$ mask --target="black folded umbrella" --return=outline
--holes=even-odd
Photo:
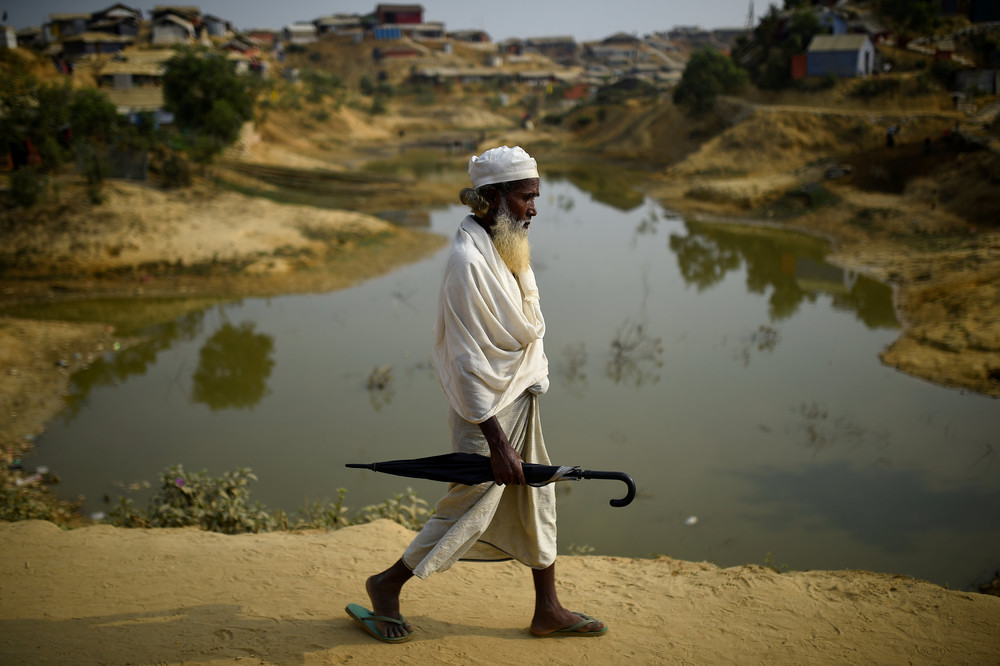
[[[346,464],[350,468],[361,468],[406,477],[469,485],[473,485],[494,480],[489,457],[477,454],[461,453],[451,453],[421,458],[389,461],[366,464]],[[627,485],[628,491],[624,498],[610,500],[611,506],[622,507],[630,504],[635,497],[636,489],[633,479],[626,473],[584,470],[577,466],[572,467],[522,463],[526,482],[536,487],[561,480],[600,479],[620,480]]]

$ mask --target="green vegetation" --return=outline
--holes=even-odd
[[[776,90],[792,86],[791,61],[793,56],[804,52],[812,38],[820,29],[819,18],[810,8],[796,8],[787,20],[773,3],[750,35],[738,37],[732,53],[736,63],[747,71],[752,82],[761,89]]]
[[[222,55],[191,49],[181,51],[168,62],[164,78],[164,94],[167,108],[174,112],[180,132],[172,134],[156,129],[151,113],[129,117],[119,116],[109,98],[97,88],[74,89],[69,82],[43,83],[30,73],[28,61],[6,59],[0,73],[0,149],[11,156],[15,170],[11,177],[11,203],[28,208],[43,199],[53,176],[72,164],[84,176],[86,191],[93,204],[102,201],[101,188],[109,172],[108,157],[150,150],[155,166],[150,169],[160,172],[167,186],[186,186],[192,181],[188,158],[205,163],[238,138],[242,124],[253,116],[255,92],[250,78],[237,74],[229,61]],[[335,92],[339,84],[331,77],[315,77],[311,85],[320,95]]]
[[[902,32],[910,34],[922,34],[933,28],[940,3],[933,0],[878,0],[878,6],[879,12]]]
[[[163,80],[165,107],[175,114],[175,121],[180,129],[190,151],[201,161],[207,161],[238,138],[242,125],[253,117],[255,95],[249,77],[237,74],[232,64],[222,55],[203,50],[183,49],[167,62]]]
[[[43,470],[31,475],[25,475],[21,469],[21,462],[5,455],[0,459],[4,463],[0,471],[0,521],[47,520],[62,525],[71,524],[78,509],[76,504],[58,500],[50,491],[50,487],[58,483],[58,478]]]
[[[195,526],[205,530],[231,534],[252,532],[256,533],[278,529],[333,529],[387,518],[410,529],[420,529],[430,514],[426,502],[415,495],[410,489],[379,504],[364,507],[354,517],[344,503],[346,489],[338,489],[338,500],[324,504],[316,503],[306,505],[294,518],[281,511],[271,513],[259,503],[250,504],[249,482],[258,479],[249,469],[241,468],[214,478],[204,472],[190,473],[177,464],[162,472],[160,486],[150,500],[147,509],[137,509],[130,498],[122,498],[110,514],[111,524],[123,527],[176,527]]]
[[[144,508],[137,507],[131,498],[119,497],[117,505],[109,512],[108,523],[121,527],[193,527],[226,534],[255,533],[277,530],[318,529],[332,530],[382,519],[391,520],[409,529],[419,530],[431,514],[426,501],[416,496],[411,488],[379,503],[351,511],[344,502],[347,491],[340,487],[336,501],[307,503],[294,516],[280,510],[272,512],[258,502],[251,502],[249,484],[257,479],[250,469],[242,468],[212,478],[204,471],[193,473],[176,464],[162,471],[159,485]],[[79,503],[60,500],[51,491],[60,480],[43,468],[31,475],[21,469],[20,462],[4,458],[5,464],[0,473],[0,521],[45,520],[64,527],[76,527],[88,523],[79,514]]]
[[[719,53],[708,50],[702,50],[692,55],[684,71],[681,81],[674,90],[673,99],[675,103],[686,108],[691,115],[704,113],[714,109],[718,95],[737,92],[747,81],[747,73],[738,68],[731,59]]]
[[[15,169],[11,179],[11,196],[16,205],[27,207],[35,204],[44,195],[48,175],[56,172],[63,165],[73,160],[83,165],[92,199],[97,199],[104,174],[102,156],[117,140],[121,121],[117,118],[115,108],[105,96],[93,89],[74,90],[69,84],[42,84],[24,68],[13,66],[0,70],[0,137],[4,138],[6,152],[11,155]],[[37,152],[37,164],[29,163],[33,160],[29,146]]]

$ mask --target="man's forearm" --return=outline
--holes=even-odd
[[[495,415],[478,424],[482,433],[486,439],[491,451],[491,454],[495,454],[499,448],[509,447],[509,442],[505,433],[499,423]]]

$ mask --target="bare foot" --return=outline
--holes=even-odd
[[[378,574],[366,579],[366,590],[372,605],[372,614],[403,620],[399,606],[399,592],[402,585],[396,586],[390,574],[391,570]],[[380,622],[376,621],[376,625],[380,633],[387,638],[400,638],[413,631],[413,627],[408,623],[401,624]]]

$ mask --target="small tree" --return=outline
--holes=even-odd
[[[760,88],[775,90],[789,86],[792,82],[791,73],[791,61],[793,56],[804,51],[813,37],[821,29],[817,14],[802,3],[786,2],[786,10],[791,10],[790,14],[785,14],[772,4],[750,35],[739,37],[733,50],[733,59],[749,73],[750,80]]]
[[[253,118],[254,98],[249,79],[237,73],[232,63],[223,56],[203,50],[184,49],[168,61],[163,79],[163,88],[166,108],[174,113],[176,123],[182,130],[195,134],[195,143],[199,145],[199,151],[209,157],[237,139],[243,123]]]
[[[709,50],[701,50],[692,55],[685,69],[680,82],[673,93],[673,99],[675,103],[684,107],[692,114],[704,113],[714,109],[718,95],[736,92],[747,82],[747,74],[733,63],[731,59],[717,52]]]

